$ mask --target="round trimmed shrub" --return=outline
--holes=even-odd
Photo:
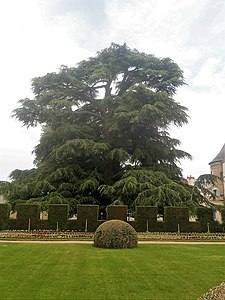
[[[137,247],[138,241],[137,234],[134,228],[129,224],[124,221],[120,220],[109,220],[100,225],[96,230],[94,237],[94,245],[95,247],[106,248],[132,248]]]

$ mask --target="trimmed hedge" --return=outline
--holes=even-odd
[[[78,205],[77,208],[77,225],[80,230],[81,228],[81,231],[85,231],[86,230],[92,232],[94,232],[97,228],[99,225],[98,220],[99,210],[99,206],[97,205]]]
[[[182,232],[186,231],[186,228],[189,222],[189,212],[188,208],[170,207],[165,207],[164,212],[164,220],[166,224],[166,231],[171,232],[175,232],[179,231]]]
[[[27,230],[41,229],[46,230],[70,230],[94,232],[100,224],[105,222],[102,220],[98,220],[99,212],[99,205],[77,205],[77,219],[68,220],[68,216],[69,206],[66,204],[50,204],[48,220],[40,220],[40,207],[36,204],[19,204],[16,206],[17,214],[17,219],[9,219],[9,204],[0,204],[0,230],[6,229]],[[197,209],[197,215],[198,221],[193,222],[189,222],[189,213],[187,208],[167,207],[164,210],[164,221],[157,221],[157,215],[158,211],[156,207],[144,206],[138,206],[136,209],[134,221],[127,221],[127,223],[134,227],[139,232],[179,232],[225,232],[225,209],[221,209],[223,224],[214,221],[213,216],[213,209],[202,207]],[[107,211],[107,218],[113,219],[117,218],[126,221],[127,217],[127,206],[108,206]]]
[[[159,224],[159,222],[157,222],[157,215],[158,211],[157,207],[151,206],[137,206],[136,208],[134,226],[137,231],[142,232],[147,232],[145,231],[154,232],[159,231],[161,225],[161,228],[163,224]],[[132,224],[132,222],[128,222],[131,224]]]
[[[106,211],[106,219],[109,220],[117,219],[120,220],[127,221],[127,215],[128,209],[127,205],[108,205]]]
[[[224,227],[225,221],[225,208],[223,208],[220,210],[222,222],[223,223],[223,227]]]
[[[154,232],[179,232],[177,231],[184,232],[201,232],[201,226],[199,222],[189,222],[189,213],[188,208],[165,207],[164,212],[164,221],[157,221],[157,211],[158,213],[157,207],[145,206],[137,206],[136,209],[136,216],[135,221],[129,223],[139,232],[147,232],[145,231]]]
[[[58,230],[63,230],[67,228],[67,224],[69,211],[69,205],[65,204],[50,204],[49,206],[48,217],[48,221],[49,229]]]
[[[132,248],[137,247],[138,241],[137,234],[134,228],[126,222],[121,220],[109,220],[100,225],[97,229],[94,236],[94,245],[95,247],[106,248],[114,248],[118,249],[125,248]]]
[[[0,204],[0,220],[7,220],[9,217],[10,212],[10,208],[9,204],[5,203],[4,204]]]
[[[2,204],[0,204],[0,230],[2,230],[7,229],[9,225],[8,222],[10,211],[10,206],[6,203]]]
[[[214,220],[213,210],[210,208],[202,207],[197,209],[197,218],[199,222],[201,225],[201,231],[204,232],[209,232],[207,231],[215,232],[217,226],[215,221]]]
[[[17,222],[13,222],[11,223],[13,227],[15,226],[15,228],[12,229],[15,229],[30,230],[37,229],[38,227],[39,220],[40,216],[40,206],[36,204],[19,204],[16,206],[17,216]]]

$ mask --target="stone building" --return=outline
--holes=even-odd
[[[225,143],[222,148],[215,158],[209,163],[211,171],[211,175],[212,174],[216,176],[220,178],[215,182],[215,184],[211,189],[220,200],[224,200],[225,182]]]
[[[194,186],[196,181],[195,177],[194,177],[191,175],[186,177],[188,178],[186,179],[188,184],[189,185]]]

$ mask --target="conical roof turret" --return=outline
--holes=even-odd
[[[214,163],[219,162],[225,163],[225,143],[222,148],[215,158],[209,163],[210,165]]]

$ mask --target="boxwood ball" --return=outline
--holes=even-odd
[[[129,224],[124,221],[120,220],[109,220],[100,225],[96,230],[94,237],[94,246],[102,248],[132,248],[137,247],[138,242],[137,233],[133,227]]]

